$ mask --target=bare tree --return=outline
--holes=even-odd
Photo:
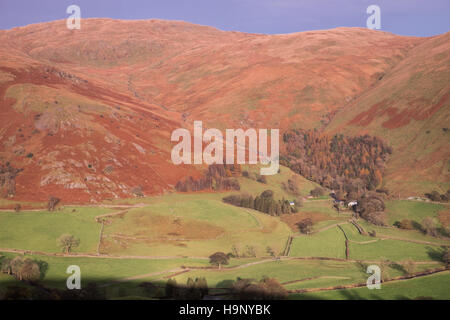
[[[54,210],[56,206],[60,201],[60,199],[56,197],[51,196],[49,199],[48,204],[48,211],[54,211]]]
[[[426,234],[435,237],[438,235],[436,225],[432,217],[426,217],[422,222],[422,226]]]
[[[72,235],[67,234],[63,234],[58,240],[60,246],[66,254],[69,254],[72,249],[79,246],[80,240],[76,238]]]
[[[416,263],[411,259],[408,259],[401,263],[401,264],[405,271],[408,276],[411,276],[414,272],[416,267]]]

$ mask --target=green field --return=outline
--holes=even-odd
[[[206,199],[201,195],[171,195],[159,199],[145,208],[132,209],[122,217],[113,218],[111,224],[105,227],[105,240],[102,244],[102,251],[115,254],[163,256],[208,256],[217,251],[231,252],[231,247],[235,245],[244,251],[246,246],[253,246],[257,256],[266,256],[266,247],[270,246],[275,252],[282,252],[291,230],[277,218],[253,210],[232,206],[215,199]]]
[[[41,282],[48,287],[65,288],[67,276],[66,270],[69,265],[79,265],[82,273],[82,287],[93,281],[99,284],[108,299],[145,299],[164,296],[164,284],[171,276],[180,284],[185,284],[188,278],[205,277],[213,294],[221,292],[239,278],[260,279],[264,277],[273,277],[289,290],[324,288],[365,282],[367,265],[387,258],[393,263],[387,268],[389,278],[407,274],[403,263],[409,259],[415,261],[414,272],[440,267],[444,246],[450,246],[449,239],[431,237],[417,230],[404,230],[393,227],[378,227],[359,218],[358,223],[367,231],[376,231],[376,238],[360,234],[355,226],[347,221],[352,217],[348,211],[337,213],[328,197],[304,200],[297,216],[291,215],[292,220],[271,216],[254,210],[228,205],[221,200],[224,196],[238,192],[226,192],[168,193],[160,196],[110,201],[109,205],[130,204],[129,208],[117,208],[65,206],[53,212],[42,210],[26,210],[19,212],[0,212],[0,248],[41,252],[27,253],[27,257],[46,263],[48,267]],[[387,299],[428,297],[449,299],[448,290],[442,284],[450,275],[443,274],[385,284],[379,292],[370,291],[366,288],[317,292],[308,294],[290,293],[289,298],[302,299]],[[401,201],[387,201],[387,213],[390,223],[406,218],[419,222],[429,216],[435,218],[443,206],[437,204]],[[285,167],[281,167],[281,174],[267,177],[267,185],[250,178],[240,177],[241,191],[256,195],[267,189],[273,190],[276,198],[294,199],[300,196],[289,193],[281,185],[295,174]],[[56,240],[63,234],[72,234],[80,239],[80,247],[74,248],[72,256],[51,256],[62,251]],[[208,257],[216,251],[231,253],[233,246],[237,248],[240,258],[231,257],[228,265],[222,266],[221,270],[211,268]],[[28,286],[10,276],[0,273],[0,299],[8,286]],[[301,235],[294,224],[306,217],[313,217],[313,234]],[[300,194],[305,197],[317,185],[300,177]],[[290,236],[294,236],[288,257],[272,258],[267,251],[268,246],[277,256],[283,254]],[[101,223],[96,222],[96,216],[105,214],[104,227],[100,242]],[[150,282],[158,286],[151,292],[140,285],[144,282]],[[349,240],[349,260],[345,261],[346,252],[344,231]],[[341,261],[305,259],[311,257],[337,258]],[[15,257],[18,253],[2,253],[7,257]],[[5,207],[11,207],[12,203],[4,201]],[[98,245],[102,256],[96,256]],[[438,286],[438,290],[432,291],[430,286]],[[33,207],[44,206],[33,202]]]
[[[450,300],[450,291],[447,284],[450,283],[450,272],[446,271],[438,274],[426,276],[414,279],[386,283],[381,285],[381,289],[376,289],[370,290],[365,287],[353,289],[337,290],[300,294],[294,294],[289,297],[292,299],[316,299],[339,300],[394,300],[417,299],[429,299]]]
[[[345,239],[343,233],[336,227],[324,231],[317,234],[299,236],[293,239],[290,256],[295,257],[320,257],[345,258]]]
[[[63,234],[72,234],[80,239],[80,247],[74,248],[73,252],[91,253],[95,253],[96,251],[101,225],[95,221],[95,216],[113,211],[109,209],[102,208],[74,207],[67,206],[63,210],[51,212],[45,211],[23,211],[18,213],[10,212],[0,212],[0,248],[9,248],[38,251],[53,252],[61,252],[61,248],[58,246],[57,239]],[[72,212],[75,208],[76,212]]]
[[[399,261],[406,258],[409,258],[416,261],[440,261],[440,257],[442,253],[442,249],[438,247],[402,241],[386,239],[388,240],[379,240],[376,242],[364,244],[350,243],[350,258],[360,260],[377,260],[382,257],[394,261]]]
[[[416,201],[398,200],[392,201],[386,201],[386,213],[388,217],[388,221],[392,226],[396,221],[400,221],[404,219],[408,219],[420,224],[424,218],[429,217],[435,218],[435,221],[438,222],[436,218],[439,211],[445,208],[444,205],[439,204]]]

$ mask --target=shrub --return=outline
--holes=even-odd
[[[450,249],[448,248],[447,248],[442,257],[442,261],[448,265],[450,265]]]
[[[435,223],[433,219],[430,217],[426,217],[426,218],[422,220],[422,227],[424,231],[426,234],[434,237],[438,236],[437,228]]]
[[[316,197],[323,196],[325,192],[323,191],[325,190],[319,187],[317,187],[315,188],[314,189],[310,191],[310,195],[314,197]]]
[[[264,184],[267,184],[267,179],[265,175],[260,175],[257,177],[257,181]]]
[[[394,225],[399,228],[401,229],[410,230],[414,229],[412,221],[408,219],[404,219],[400,221],[397,221]]]
[[[385,213],[383,212],[371,212],[369,213],[364,215],[363,218],[369,222],[375,225],[382,226],[386,226],[387,224],[387,218]]]

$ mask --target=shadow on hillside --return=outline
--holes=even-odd
[[[66,288],[66,279],[37,281],[36,283],[20,281],[11,276],[11,280],[0,282],[0,300],[116,300],[144,300],[148,299],[155,300],[283,300],[288,299],[311,300],[326,300],[315,294],[303,293],[294,294],[281,298],[275,294],[269,295],[260,291],[256,288],[249,288],[244,292],[234,292],[231,288],[236,280],[223,280],[214,288],[199,287],[184,285],[174,285],[168,288],[166,280],[162,280],[149,282],[137,281],[118,282],[111,279],[82,279],[80,290],[70,290]],[[341,289],[337,291],[336,299],[353,300],[386,300],[383,296],[375,293],[363,296],[356,290]],[[395,297],[396,300],[409,300],[409,298],[400,295]],[[429,297],[419,297],[415,299],[433,299]]]
[[[433,261],[438,261],[442,263],[445,250],[445,248],[444,246],[440,247],[434,247],[428,246],[427,248],[426,246],[427,254]]]

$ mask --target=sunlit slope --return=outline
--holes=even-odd
[[[383,77],[373,88],[365,93],[338,113],[327,127],[326,131],[332,133],[341,133],[355,135],[368,133],[385,139],[393,148],[393,154],[387,165],[385,180],[385,187],[403,195],[423,194],[434,189],[445,193],[449,186],[450,131],[448,130],[450,121],[450,32],[444,35],[429,39],[409,52],[407,57]]]

